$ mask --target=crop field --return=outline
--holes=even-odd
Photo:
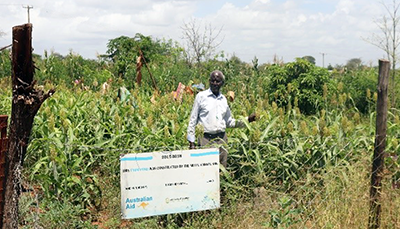
[[[272,228],[367,228],[369,219],[371,160],[374,149],[376,109],[376,87],[378,72],[376,68],[367,66],[343,72],[321,68],[301,59],[288,63],[257,65],[246,64],[236,59],[212,60],[201,66],[190,67],[173,55],[155,58],[149,65],[150,72],[143,70],[143,80],[140,86],[135,82],[135,74],[131,74],[128,66],[123,74],[118,75],[115,62],[86,60],[74,53],[64,57],[46,53],[43,57],[37,56],[35,62],[37,67],[36,78],[42,90],[56,89],[56,93],[43,104],[36,116],[23,169],[23,184],[25,191],[20,195],[20,228]],[[203,83],[208,87],[208,73],[219,68],[227,77],[222,93],[233,91],[236,98],[228,103],[235,118],[244,120],[250,113],[256,112],[257,120],[244,128],[228,129],[228,167],[220,171],[222,207],[216,210],[166,215],[132,220],[121,220],[119,162],[119,154],[188,149],[186,133],[191,109],[197,89],[193,88],[194,94],[184,92],[181,99],[174,99],[172,94],[179,82],[188,85]],[[400,147],[398,143],[400,136],[400,110],[394,106],[389,109],[385,166],[381,199],[382,203],[381,228],[400,228],[400,190],[398,186],[400,179]],[[0,60],[0,114],[11,115],[11,84],[7,52],[3,51]],[[121,87],[126,87],[130,93],[123,96],[117,94]],[[158,90],[153,89],[151,77],[155,78]],[[105,91],[100,88],[106,81],[110,87]],[[82,79],[82,83],[75,83],[75,79]]]

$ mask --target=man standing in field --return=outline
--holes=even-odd
[[[220,88],[224,85],[225,77],[221,71],[216,70],[211,72],[209,81],[210,85],[209,89],[198,93],[196,96],[191,113],[187,133],[187,138],[189,142],[189,149],[195,149],[195,128],[197,124],[201,124],[204,129],[204,135],[198,139],[198,145],[201,147],[208,146],[216,144],[221,145],[227,143],[227,137],[225,131],[227,127],[231,128],[238,127],[244,127],[244,123],[241,121],[233,118],[225,96],[220,93]],[[225,168],[227,165],[227,150],[220,146],[220,162]],[[249,122],[255,121],[256,115],[252,114],[247,118]]]

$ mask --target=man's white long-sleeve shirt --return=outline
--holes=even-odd
[[[232,117],[230,109],[227,103],[226,97],[220,93],[218,96],[215,96],[210,89],[197,93],[191,113],[187,133],[187,138],[189,142],[195,142],[195,128],[197,124],[201,124],[204,129],[204,133],[214,134],[217,133],[224,132],[227,127],[235,127],[243,123],[240,122],[236,123],[237,121]]]

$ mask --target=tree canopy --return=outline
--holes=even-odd
[[[119,76],[123,77],[127,74],[134,75],[134,71],[136,70],[136,60],[138,56],[143,55],[145,62],[149,63],[158,58],[162,56],[169,55],[173,51],[174,47],[172,42],[166,42],[158,39],[154,39],[150,36],[146,36],[138,33],[133,37],[122,36],[109,40],[107,47],[106,55],[102,56],[109,59],[113,62],[115,66],[115,70]]]
[[[303,56],[302,59],[306,60],[315,65],[316,63],[316,59],[312,56]]]

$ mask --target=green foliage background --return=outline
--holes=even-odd
[[[132,38],[122,36],[109,41],[107,53],[96,60],[89,60],[72,52],[65,56],[45,52],[43,56],[35,55],[34,60],[38,69],[35,77],[42,89],[56,88],[56,93],[44,103],[36,117],[34,127],[24,165],[24,183],[36,196],[21,195],[21,228],[30,228],[36,225],[46,228],[97,228],[100,222],[105,228],[132,228],[145,226],[158,227],[178,226],[183,222],[188,228],[206,223],[216,228],[221,217],[234,217],[241,208],[235,203],[249,203],[259,198],[259,190],[264,190],[278,201],[271,201],[268,210],[256,211],[263,214],[255,225],[273,228],[284,227],[301,227],[308,221],[316,227],[329,224],[337,227],[336,211],[328,200],[343,202],[342,190],[351,188],[355,182],[361,183],[359,187],[368,195],[366,167],[370,166],[370,156],[373,150],[377,68],[369,67],[343,72],[337,70],[329,71],[300,58],[286,64],[264,64],[259,67],[257,57],[250,64],[243,62],[238,57],[226,58],[222,52],[212,60],[196,67],[187,64],[182,57],[182,49],[172,41],[158,40],[138,34]],[[224,196],[223,204],[233,207],[220,213],[186,214],[123,222],[119,219],[119,154],[124,153],[136,153],[163,150],[187,149],[186,130],[194,95],[183,94],[182,101],[175,101],[170,94],[180,82],[189,85],[208,82],[208,74],[215,69],[219,69],[227,76],[223,92],[234,91],[237,98],[229,104],[235,117],[241,119],[253,112],[258,113],[258,121],[241,129],[229,129],[229,157],[227,170],[221,173],[221,191]],[[399,108],[393,108],[389,110],[387,151],[391,156],[386,160],[390,182],[399,182],[399,145],[400,131]],[[0,52],[0,114],[11,114],[11,92],[9,51]],[[148,66],[142,68],[143,80],[141,88],[135,84],[137,46],[143,51]],[[343,214],[353,211],[360,216],[354,221],[364,225],[369,212],[357,212],[365,206],[355,209],[347,209]],[[127,87],[130,93],[129,101],[119,101],[118,88]],[[111,87],[106,93],[101,92],[101,85],[106,82],[110,83]],[[155,78],[159,91],[154,91],[149,73]],[[327,208],[322,210],[315,200],[323,200]],[[385,225],[399,225],[388,220]],[[331,213],[332,218],[326,219],[326,212]],[[361,173],[364,177],[350,178]],[[357,199],[344,201],[352,204]]]

